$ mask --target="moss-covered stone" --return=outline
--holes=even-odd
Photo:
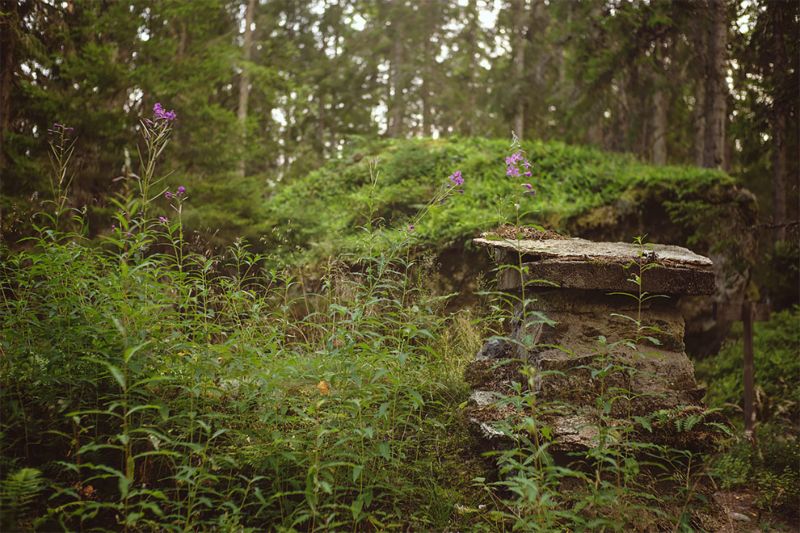
[[[755,199],[737,186],[732,178],[721,171],[683,166],[652,166],[639,162],[634,157],[556,142],[531,141],[523,144],[533,165],[531,178],[506,178],[503,159],[508,153],[508,141],[477,138],[445,139],[392,140],[366,145],[355,143],[346,154],[301,179],[277,187],[267,203],[268,222],[277,229],[268,242],[289,261],[320,259],[333,252],[352,251],[368,245],[386,244],[406,236],[406,221],[424,205],[454,170],[461,170],[465,179],[464,192],[434,210],[414,228],[419,245],[445,248],[454,244],[463,245],[469,239],[514,219],[515,203],[521,203],[522,224],[538,224],[593,239],[630,241],[635,235],[648,234],[650,241],[687,246],[700,253],[729,244],[712,237],[719,221],[750,223],[755,215]],[[367,242],[359,227],[368,223],[371,218],[386,229],[385,243]],[[536,196],[526,195],[521,181],[533,183]],[[727,240],[738,242],[742,236],[726,232]]]
[[[461,170],[465,179],[464,192],[433,208],[425,219],[417,223],[413,236],[416,246],[446,253],[440,260],[443,272],[458,273],[443,280],[456,279],[457,286],[442,286],[443,292],[458,290],[464,295],[477,288],[478,273],[486,271],[485,253],[476,253],[470,239],[515,219],[515,204],[520,204],[521,224],[544,226],[567,235],[607,241],[631,241],[636,235],[646,235],[649,242],[685,246],[714,260],[717,285],[714,297],[684,301],[684,315],[688,323],[687,340],[691,353],[714,353],[726,334],[730,320],[718,311],[739,308],[756,250],[752,231],[757,212],[755,197],[722,171],[683,166],[650,166],[630,156],[556,142],[529,141],[523,146],[533,164],[531,182],[537,192],[534,197],[525,194],[520,179],[506,178],[503,158],[508,154],[508,141],[477,138],[443,139],[390,140],[377,143],[354,143],[343,156],[302,178],[279,186],[267,201],[265,226],[275,228],[263,241],[265,246],[286,264],[307,265],[323,261],[328,255],[379,250],[407,239],[409,218],[428,202],[453,171]],[[377,238],[359,229],[371,222],[383,228]]]

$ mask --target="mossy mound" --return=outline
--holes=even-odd
[[[733,178],[720,171],[684,166],[656,167],[639,162],[631,156],[553,142],[528,141],[522,145],[533,165],[531,178],[506,178],[503,158],[509,154],[508,141],[477,138],[452,138],[443,140],[396,140],[374,143],[356,142],[342,157],[303,178],[277,187],[267,206],[268,225],[276,228],[271,244],[287,263],[307,264],[337,253],[356,252],[379,243],[368,242],[360,229],[372,220],[384,227],[385,242],[394,242],[406,234],[408,221],[429,200],[452,172],[461,170],[465,179],[464,192],[431,211],[428,217],[414,227],[419,244],[440,249],[468,247],[469,240],[477,234],[515,220],[515,202],[522,205],[524,224],[536,224],[564,233],[603,239],[630,240],[636,235],[647,234],[650,241],[686,245],[704,254],[719,250],[743,268],[748,264],[743,236],[731,231],[731,224],[750,225],[756,216],[754,197],[737,186]],[[536,196],[524,194],[523,181],[532,183]],[[717,230],[720,224],[726,228],[721,235]]]
[[[720,315],[717,310],[740,310],[754,261],[757,208],[755,197],[724,172],[688,166],[651,166],[629,156],[555,142],[529,141],[522,145],[533,165],[531,178],[507,178],[503,159],[509,154],[509,141],[478,138],[452,138],[441,140],[425,139],[372,142],[356,141],[342,156],[301,179],[277,187],[268,202],[266,226],[275,228],[267,242],[275,256],[284,264],[313,267],[332,255],[372,253],[408,237],[408,222],[430,200],[452,172],[461,170],[465,179],[464,192],[433,208],[414,229],[414,242],[421,248],[433,250],[440,265],[442,291],[459,293],[458,303],[466,302],[480,275],[491,268],[485,252],[475,249],[470,240],[482,232],[516,220],[516,204],[520,205],[521,224],[540,226],[563,234],[599,240],[627,241],[644,234],[648,242],[681,245],[713,258],[718,290],[714,296],[682,300],[682,310],[687,323],[687,349],[696,355],[716,352],[735,317]],[[371,221],[383,229],[376,233],[362,230]],[[523,182],[531,182],[537,194],[527,194]]]

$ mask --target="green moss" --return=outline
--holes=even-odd
[[[610,231],[625,232],[617,238],[629,239],[640,233],[649,233],[652,239],[686,244],[701,227],[703,231],[713,225],[712,217],[721,216],[718,207],[728,210],[738,202],[734,179],[716,170],[674,166],[653,167],[624,154],[613,154],[557,142],[528,141],[523,146],[534,165],[532,178],[506,178],[503,159],[509,152],[508,141],[477,138],[452,138],[445,140],[391,140],[366,146],[358,143],[342,157],[300,179],[278,187],[267,201],[265,225],[276,228],[270,244],[288,263],[319,260],[331,253],[356,251],[365,247],[364,232],[358,231],[372,218],[384,227],[386,242],[393,242],[404,232],[408,219],[429,200],[452,172],[461,169],[465,179],[465,192],[433,210],[415,229],[421,244],[440,248],[464,244],[467,240],[513,218],[515,201],[528,213],[522,221],[576,234],[606,236]],[[655,204],[662,215],[655,222],[659,228],[645,227]],[[523,194],[522,181],[532,182],[537,192],[535,199]],[[369,162],[377,160],[377,184],[373,188]],[[659,238],[668,226],[674,234]],[[745,207],[754,212],[752,200]]]

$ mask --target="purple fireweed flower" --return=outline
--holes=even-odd
[[[172,192],[168,191],[167,190],[164,194],[164,196],[167,200],[171,200],[173,197],[174,196]]]
[[[533,196],[537,193],[536,192],[533,188],[532,184],[528,183],[524,183],[523,186],[526,189],[525,194],[529,194],[529,195]]]
[[[158,221],[163,224],[167,224],[168,220],[168,218],[164,216],[159,216]]]
[[[177,189],[177,193],[176,191],[177,196],[181,196],[186,192],[186,188],[183,186],[179,186]]]
[[[513,177],[518,177],[522,174],[526,177],[531,177],[532,175],[531,169],[532,165],[529,160],[525,158],[522,150],[518,150],[511,155],[505,158],[506,168],[506,176]]]
[[[175,120],[177,116],[174,110],[166,111],[160,103],[156,103],[153,108],[154,118],[158,120],[165,120],[169,122]]]
[[[462,174],[460,170],[458,170],[449,176],[449,180],[453,183],[454,186],[459,186],[463,185],[464,181]]]
[[[522,153],[521,151],[517,151],[510,156],[505,158],[505,163],[509,166],[514,165],[519,162],[523,159]]]

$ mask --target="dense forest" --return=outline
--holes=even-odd
[[[16,531],[365,531],[394,529],[415,531],[794,531],[800,515],[800,6],[786,0],[0,0],[0,529]],[[564,453],[553,415],[565,407],[541,394],[543,382],[569,371],[546,371],[529,361],[549,343],[526,333],[527,322],[558,330],[529,294],[511,297],[493,284],[507,268],[526,278],[522,251],[509,267],[472,242],[484,232],[515,243],[574,238],[635,243],[636,260],[623,266],[637,313],[608,315],[634,324],[633,334],[593,330],[592,360],[576,368],[596,390],[586,449]],[[666,312],[646,288],[658,243],[684,246],[713,261],[714,294],[673,299],[681,317],[674,350],[691,358],[699,391],[696,403],[633,412],[635,364],[616,361],[613,354],[667,349],[654,317]],[[510,377],[494,406],[514,415],[496,430],[502,444],[487,445],[475,432],[469,365],[495,341],[527,355],[501,359],[491,373]],[[658,438],[683,434],[681,445]]]
[[[520,1],[398,1],[240,2],[204,1],[81,2],[9,1],[2,8],[2,150],[4,233],[15,231],[16,214],[30,207],[30,196],[43,188],[47,159],[47,130],[54,121],[70,125],[80,140],[72,202],[99,214],[108,206],[107,197],[121,190],[136,158],[134,140],[139,121],[158,100],[181,112],[169,150],[170,171],[207,189],[227,188],[229,204],[217,199],[220,209],[251,218],[278,182],[303,176],[331,158],[340,157],[353,136],[392,138],[470,136],[554,139],[632,154],[655,164],[691,164],[728,171],[759,196],[763,222],[774,224],[779,238],[787,222],[798,218],[798,5],[790,1],[558,2]]]

